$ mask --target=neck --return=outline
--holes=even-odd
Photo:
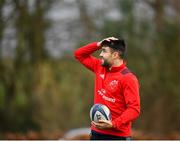
[[[117,67],[122,65],[123,64],[123,60],[122,59],[118,59],[116,60],[115,60],[112,66],[113,67]]]
[[[123,64],[123,60],[121,59],[117,59],[119,60],[115,60],[113,64],[109,69],[110,71],[112,67],[118,67],[122,65]]]

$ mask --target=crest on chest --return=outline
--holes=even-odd
[[[109,88],[112,90],[116,89],[118,86],[119,81],[117,80],[113,80],[109,82]]]

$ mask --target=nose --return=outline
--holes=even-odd
[[[103,57],[102,53],[103,55],[102,51],[99,55],[101,57]]]

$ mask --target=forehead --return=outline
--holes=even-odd
[[[103,45],[102,50],[111,51],[110,47],[106,46],[104,46]]]

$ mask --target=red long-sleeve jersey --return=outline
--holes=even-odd
[[[97,132],[116,136],[131,136],[131,122],[137,118],[139,116],[140,112],[140,107],[139,86],[138,81],[135,75],[129,71],[124,62],[120,67],[112,67],[111,70],[108,69],[102,66],[101,65],[101,60],[96,58],[92,56],[92,53],[98,50],[97,42],[94,42],[82,47],[77,49],[74,53],[75,58],[86,67],[95,73],[95,79],[94,100],[94,104],[99,103],[106,105],[110,110],[112,118],[112,123],[114,128],[105,130],[101,130],[97,129],[93,126],[92,125],[91,129]]]

